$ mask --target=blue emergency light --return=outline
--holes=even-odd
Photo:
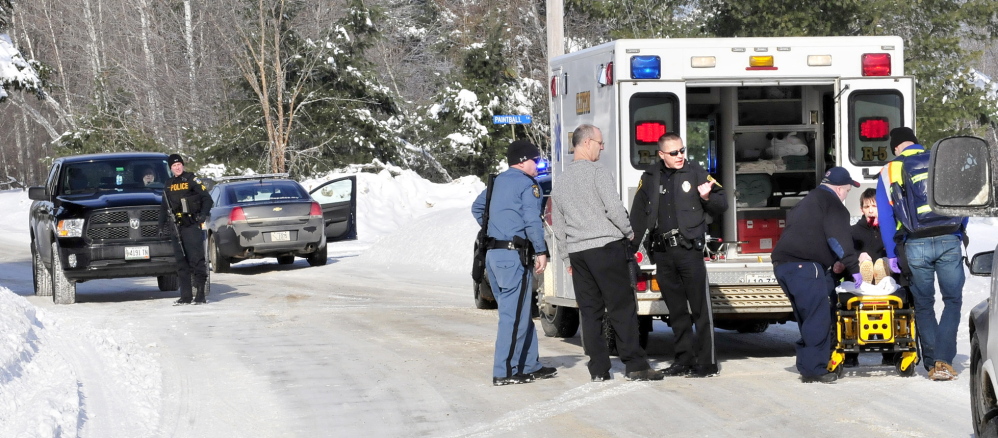
[[[660,79],[661,75],[661,60],[659,56],[649,55],[645,55],[641,56],[631,56],[631,77],[634,79]]]
[[[548,170],[549,164],[547,160],[543,158],[541,158],[536,161],[536,166],[538,174],[542,174],[547,172]]]

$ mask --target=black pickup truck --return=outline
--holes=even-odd
[[[29,214],[35,295],[52,296],[56,304],[73,304],[76,300],[76,283],[94,279],[157,276],[159,290],[169,291],[178,289],[177,270],[171,238],[161,236],[158,225],[163,188],[170,175],[166,154],[158,153],[112,153],[64,157],[54,159],[45,186],[29,188],[29,198],[33,200]]]

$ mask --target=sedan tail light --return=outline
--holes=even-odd
[[[323,215],[320,205],[316,202],[312,201],[314,202],[311,203],[310,216],[315,217],[321,218]]]
[[[244,222],[247,220],[244,212],[242,207],[235,207],[230,211],[229,220],[230,225],[237,222]]]

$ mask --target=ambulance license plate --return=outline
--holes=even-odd
[[[149,253],[149,246],[142,246],[140,247],[125,247],[125,260],[142,260],[150,258]]]

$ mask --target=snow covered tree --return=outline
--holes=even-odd
[[[42,80],[39,74],[40,65],[36,62],[26,60],[12,42],[7,33],[0,33],[0,103],[8,97],[8,90],[25,91],[42,93]],[[0,13],[4,7],[0,3]]]

